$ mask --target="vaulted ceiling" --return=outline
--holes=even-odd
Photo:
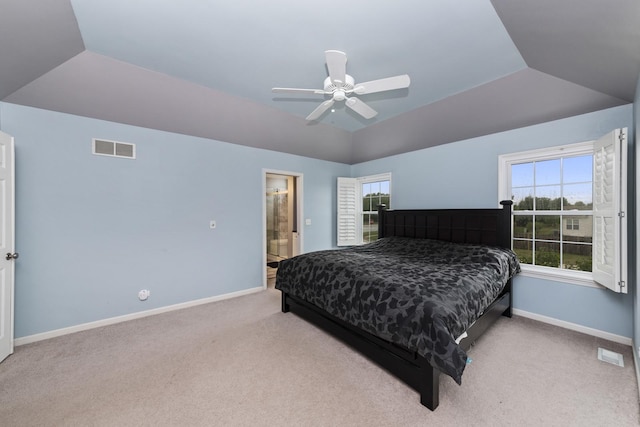
[[[640,69],[640,2],[636,0],[406,0],[395,2],[377,0],[325,1],[189,0],[0,0],[0,97],[1,101],[334,161],[355,163],[617,106],[633,102]],[[327,73],[324,50],[342,50],[348,55],[347,72],[359,82],[403,74],[411,76],[411,87],[358,97],[379,112],[375,118],[366,120],[340,104],[311,123],[304,118],[325,99],[322,95],[287,95],[271,93],[271,87],[321,88]]]

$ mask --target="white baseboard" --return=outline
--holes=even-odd
[[[517,309],[514,308],[512,311],[514,315],[525,317],[545,323],[557,326],[564,328],[611,341],[622,344],[632,346],[632,339],[630,338],[600,330],[569,322]]]
[[[153,309],[129,314],[77,325],[70,327],[58,329],[41,333],[18,338],[14,339],[14,346],[19,346],[60,336],[119,323],[163,313],[187,308],[237,297],[263,291],[265,287],[261,286],[260,287],[234,292],[217,296],[200,299]]]
[[[14,345],[19,346],[60,336],[82,331],[110,325],[163,313],[187,308],[209,303],[220,301],[263,291],[265,287],[261,286],[254,288],[230,293],[212,297],[205,298],[153,309],[82,324],[18,338],[14,339]],[[514,308],[512,312],[516,315],[576,331],[626,345],[633,346],[632,339],[630,338],[568,322]],[[633,353],[636,360],[636,369],[640,384],[640,362],[635,347],[633,347]]]

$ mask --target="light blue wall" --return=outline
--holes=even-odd
[[[203,139],[8,104],[0,103],[1,129],[16,138],[16,248],[22,255],[16,263],[16,287],[15,334],[20,337],[126,314],[262,286],[262,168],[304,173],[304,218],[312,218],[312,225],[303,227],[305,252],[335,247],[335,184],[337,176],[362,176],[391,171],[393,175],[393,206],[397,208],[497,207],[497,159],[499,154],[594,139],[617,127],[632,127],[639,114],[630,105],[503,133],[458,142],[351,166]],[[617,295],[604,290],[518,276],[515,282],[515,308],[632,338],[635,305],[638,295]],[[139,154],[136,160],[109,158],[91,155],[91,139],[95,137],[135,143]],[[148,288],[153,294],[147,302],[137,301],[137,290]],[[217,230],[208,230],[209,219],[217,220]]]
[[[16,248],[21,255],[16,263],[15,336],[20,337],[155,308],[262,286],[263,268],[262,168],[302,173],[304,177],[304,213],[313,223],[303,229],[305,252],[335,246],[336,176],[349,176],[350,166],[292,155],[9,104],[0,103],[3,131],[16,137]],[[91,141],[94,137],[137,144],[137,160],[132,160],[91,155]],[[139,289],[151,289],[151,297],[144,303],[136,298]],[[209,230],[210,219],[217,220],[217,229]]]
[[[506,132],[471,139],[359,164],[352,165],[352,176],[364,176],[386,172],[392,172],[392,207],[397,208],[498,207],[498,158],[500,154],[593,140],[616,128],[628,127],[633,136],[633,105],[627,105],[606,110]],[[605,290],[519,276],[514,280],[514,308],[597,329],[630,338],[633,334],[633,295],[618,295]]]

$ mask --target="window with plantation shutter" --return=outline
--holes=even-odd
[[[604,286],[616,292],[627,293],[627,223],[626,215],[627,193],[626,182],[627,128],[614,130],[599,140],[499,155],[499,200],[513,199],[512,247],[520,259],[523,275],[589,286]]]
[[[627,146],[626,129],[618,129],[601,138],[594,143],[593,169],[594,173],[593,198],[594,205],[593,210],[594,224],[593,277],[596,282],[616,292],[627,293],[627,244],[626,240],[627,232],[626,207],[626,158]]]
[[[390,208],[390,198],[391,176],[390,172],[382,174],[355,178],[337,178],[337,246],[343,246],[358,245],[374,241],[378,238],[378,205],[383,204]]]

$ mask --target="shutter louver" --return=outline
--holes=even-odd
[[[592,270],[594,280],[600,284],[616,292],[627,293],[627,277],[626,206],[626,153],[627,149],[626,130],[619,129],[607,134],[594,143],[593,170],[593,216],[594,220]]]
[[[358,234],[358,213],[357,204],[359,199],[358,194],[358,180],[354,178],[348,178],[338,177],[337,182],[337,197],[338,201],[337,226],[337,246],[344,246],[355,245],[359,243]]]

